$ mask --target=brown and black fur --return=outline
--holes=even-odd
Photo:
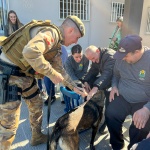
[[[79,150],[79,136],[78,132],[85,129],[92,128],[92,133],[90,145],[90,149],[93,150],[95,149],[93,143],[94,145],[94,139],[96,135],[100,121],[101,121],[103,115],[103,111],[104,97],[105,99],[103,91],[99,91],[99,94],[95,94],[93,98],[91,100],[75,109],[65,114],[57,120],[57,121],[54,127],[53,128],[49,144],[50,144],[50,150],[56,150],[57,148],[57,144],[59,144],[62,150]]]

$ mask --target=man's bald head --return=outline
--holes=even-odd
[[[95,63],[99,63],[100,56],[100,52],[99,48],[93,45],[90,45],[90,46],[86,48],[85,52],[85,56],[86,56],[88,60],[90,60]]]
[[[86,56],[88,56],[96,52],[98,48],[96,46],[92,45],[90,45],[90,46],[86,48],[85,53]]]

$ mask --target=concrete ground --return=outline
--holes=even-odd
[[[12,146],[12,150],[46,150],[46,144],[42,144],[37,146],[30,146],[29,141],[31,137],[31,133],[30,126],[28,118],[28,111],[25,103],[22,100],[21,114],[20,118],[20,122],[19,127],[17,131],[16,137],[14,141]],[[51,108],[51,112],[50,125],[49,123],[50,130],[54,125],[57,119],[64,114],[64,111],[65,105],[60,103],[60,93],[58,92],[56,96],[57,96],[57,100],[52,104]],[[109,144],[109,134],[107,130],[108,129],[105,129],[106,133],[107,134],[101,135],[98,133],[97,133],[94,144],[96,150],[111,150],[111,148]],[[88,130],[85,132],[80,133],[80,150],[88,150],[89,148],[89,144],[91,136],[91,130]],[[129,140],[128,135],[128,127],[130,123],[131,119],[129,118],[127,118],[124,124],[123,129],[124,134],[125,138],[125,145],[127,146]],[[43,124],[42,129],[43,127],[43,133],[47,134],[47,106],[43,106]],[[123,149],[126,150],[126,147]],[[59,146],[58,149],[59,150],[60,150]]]

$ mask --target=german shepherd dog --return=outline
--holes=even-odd
[[[78,107],[69,112],[65,114],[57,120],[52,130],[52,132],[49,143],[50,147],[50,149],[48,150],[56,150],[57,148],[57,144],[59,144],[60,148],[63,150],[79,150],[79,136],[78,132],[87,129],[92,128],[92,134],[90,144],[90,150],[94,150],[95,149],[94,145],[94,141],[98,128],[98,127],[103,115],[103,109],[105,96],[103,91],[98,91],[93,97],[93,98],[88,101],[87,101]]]

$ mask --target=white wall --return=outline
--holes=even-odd
[[[53,20],[57,22],[58,20],[58,13],[59,8],[57,0],[9,0],[9,5],[10,9],[12,9],[16,11],[19,18],[23,23],[26,23],[33,19],[43,19],[41,20],[49,19]]]
[[[141,36],[143,40],[142,41],[143,45],[150,47],[150,32],[148,35],[146,32],[147,23],[148,15],[148,6],[150,9],[150,0],[144,0],[143,7],[142,18],[141,22],[140,35]]]
[[[109,37],[110,37],[115,26],[115,25],[116,24],[108,22],[110,21],[110,12],[111,4],[110,0],[105,1],[103,0],[92,0],[91,3],[91,20],[89,24],[89,45],[93,44],[94,45],[102,47],[107,47],[109,41]]]
[[[110,23],[111,4],[112,0],[91,0],[90,13],[90,21],[84,21],[84,22],[86,29],[86,34],[83,38],[79,39],[79,43],[83,48],[84,49],[88,46],[92,44],[93,44],[99,47],[107,47],[109,42],[109,37],[111,37],[113,31],[116,25],[115,23]],[[43,20],[48,19],[50,20],[57,25],[60,25],[62,22],[62,20],[59,20],[59,0],[9,0],[9,8],[15,10],[21,22],[25,24],[26,23],[33,19],[39,19]],[[124,2],[124,0],[123,0],[119,0],[117,1]]]

